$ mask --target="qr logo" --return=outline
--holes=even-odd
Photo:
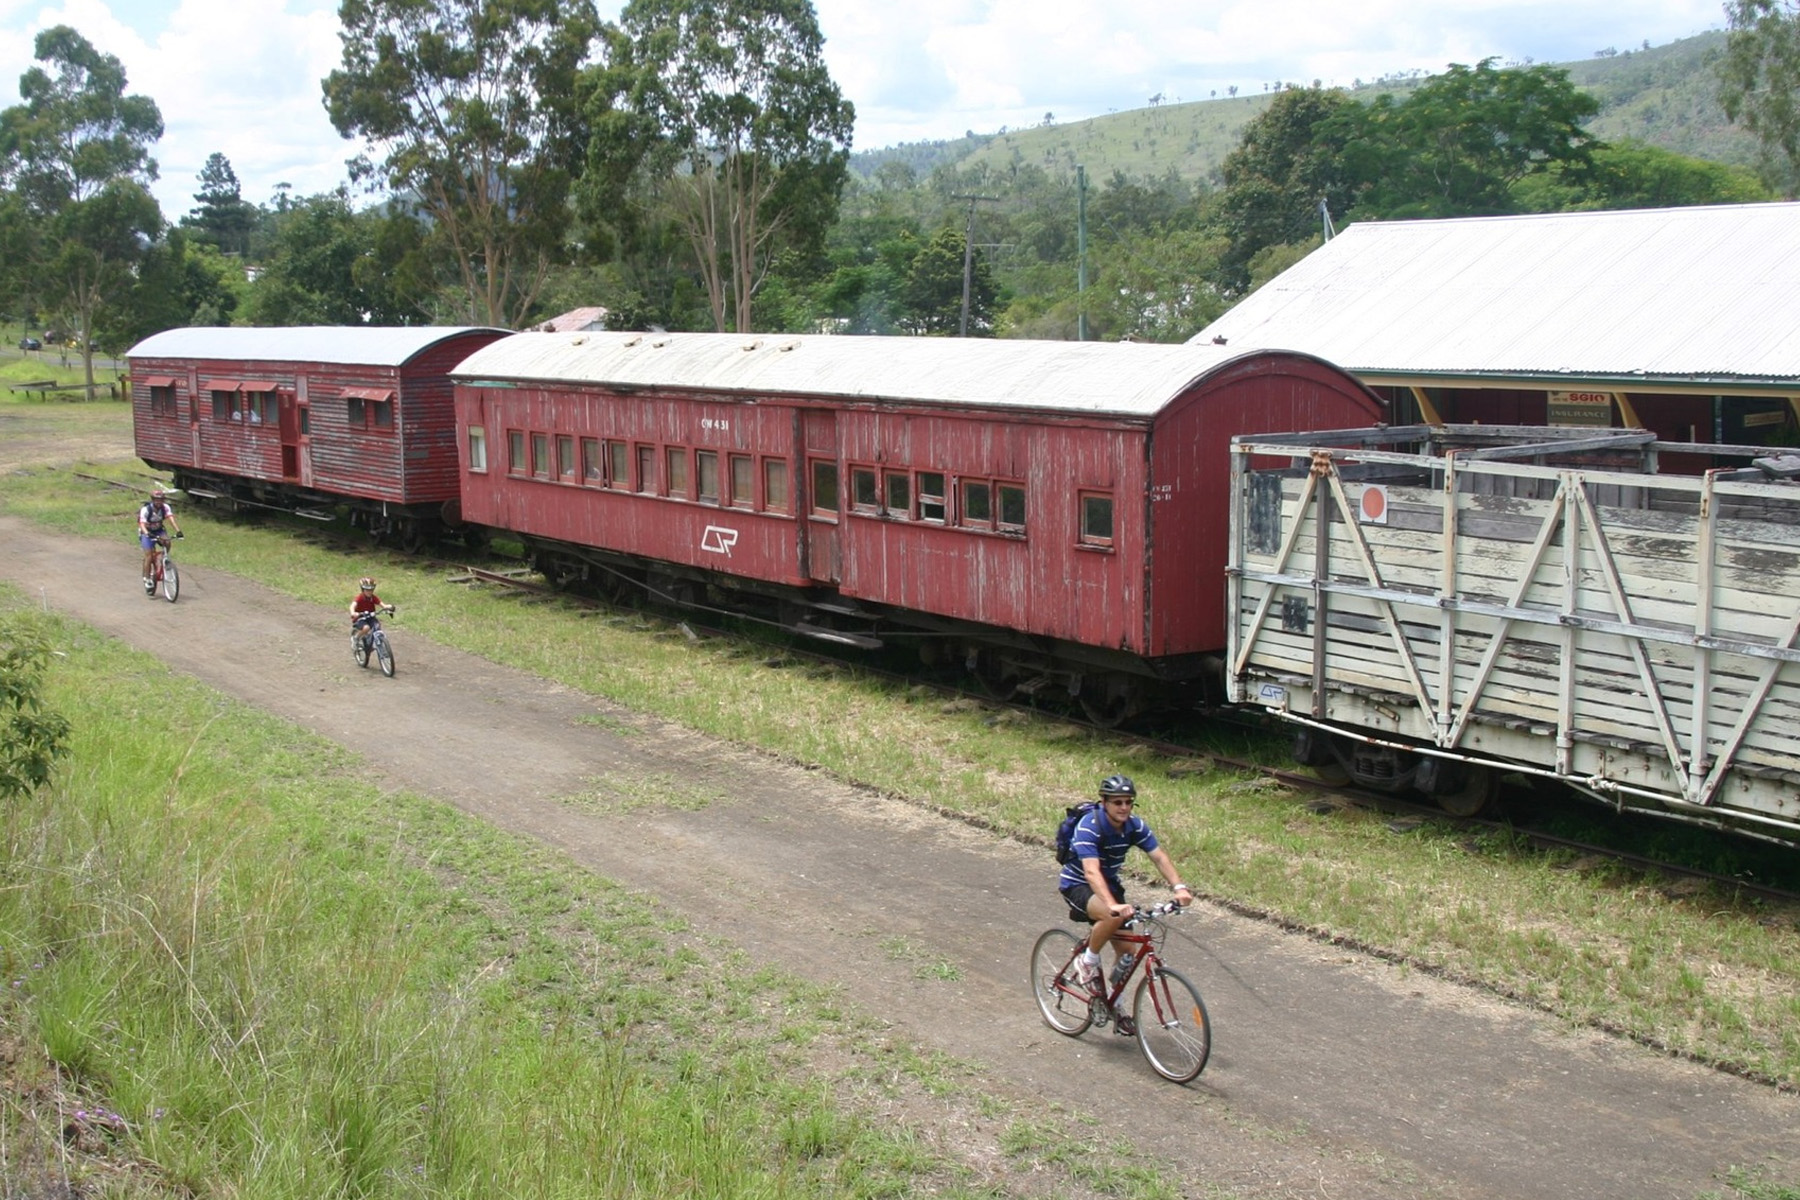
[[[709,525],[704,531],[700,547],[705,551],[729,556],[739,537],[739,532],[731,528]]]

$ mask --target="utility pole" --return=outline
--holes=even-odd
[[[1078,204],[1078,341],[1088,341],[1088,322],[1085,298],[1086,282],[1086,232],[1085,203],[1087,186],[1085,165],[1077,165]]]
[[[952,196],[957,200],[967,200],[969,204],[965,232],[965,253],[963,267],[959,337],[967,337],[970,309],[970,299],[972,268],[972,229],[975,204],[979,201],[994,202],[999,198],[968,194]]]

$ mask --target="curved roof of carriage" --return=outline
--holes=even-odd
[[[503,334],[507,331],[488,327],[398,327],[302,326],[298,327],[194,327],[175,329],[151,335],[125,352],[128,358],[187,358],[225,361],[296,362],[400,367],[425,351],[451,338],[472,333]]]
[[[1707,390],[1800,388],[1800,203],[1773,203],[1354,224],[1249,296],[1192,339],[1242,349],[1283,347],[1320,355],[1372,383],[1430,383],[1468,380],[1567,387],[1600,382],[1642,391],[1663,383]]]
[[[1256,354],[1215,346],[831,335],[760,335],[693,333],[524,333],[494,342],[472,354],[450,373],[462,383],[566,385],[727,393],[737,392],[869,402],[1028,409],[1129,417],[1152,417],[1204,379]]]

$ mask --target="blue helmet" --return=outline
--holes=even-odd
[[[1101,797],[1116,796],[1136,796],[1136,788],[1134,782],[1127,776],[1120,774],[1114,774],[1103,780],[1099,787],[1099,793]]]

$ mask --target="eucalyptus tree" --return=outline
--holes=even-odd
[[[565,257],[572,185],[581,170],[585,141],[579,118],[576,81],[600,27],[591,0],[342,0],[342,65],[323,81],[324,102],[334,127],[346,138],[363,137],[369,150],[351,162],[352,179],[378,182],[416,206],[434,264],[459,290],[465,321],[517,327],[529,316],[550,269]]]
[[[1740,123],[1757,137],[1765,154],[1767,174],[1780,180],[1792,196],[1800,179],[1800,4],[1794,0],[1727,0],[1728,31],[1724,56],[1718,61],[1720,103],[1733,123]]]
[[[157,174],[147,148],[164,132],[160,111],[149,97],[126,95],[127,77],[119,58],[102,53],[69,25],[40,31],[34,44],[35,65],[19,77],[20,104],[0,112],[0,180],[16,197],[7,217],[8,239],[26,259],[11,273],[18,296],[68,320],[79,337],[87,382],[93,384],[94,333],[106,306],[132,289],[137,265],[165,227],[161,212],[146,186]]]
[[[715,329],[753,329],[753,302],[779,246],[808,255],[818,246],[835,211],[846,174],[854,111],[831,78],[822,56],[823,40],[811,0],[629,0],[611,34],[608,61],[595,69],[589,80],[590,176],[584,207],[591,224],[620,226],[616,206],[658,198],[687,241],[702,281]]]

